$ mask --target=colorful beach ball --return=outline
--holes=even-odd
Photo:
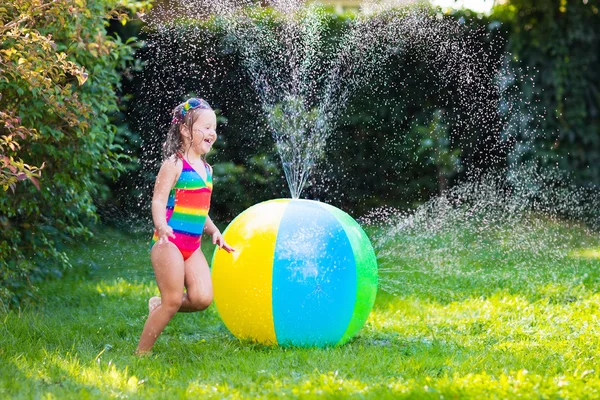
[[[343,344],[355,335],[364,324],[373,306],[377,290],[377,261],[371,244],[365,233],[354,219],[344,212],[332,206],[316,201],[296,199],[277,199],[258,204],[246,210],[234,219],[224,232],[224,238],[236,251],[231,254],[216,248],[212,262],[212,274],[216,307],[227,328],[237,337],[271,345],[318,347]]]

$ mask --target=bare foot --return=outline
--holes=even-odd
[[[152,355],[152,351],[151,350],[145,351],[140,351],[138,348],[134,353],[135,356],[142,357],[147,357]]]
[[[161,303],[161,298],[156,296],[149,298],[148,304],[149,314],[150,315]]]

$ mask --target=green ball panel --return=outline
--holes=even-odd
[[[364,324],[374,304],[377,292],[378,284],[378,267],[375,253],[368,237],[364,231],[360,226],[351,216],[335,207],[323,203],[319,203],[338,219],[342,226],[349,240],[354,253],[356,265],[357,287],[356,302],[353,314],[348,327],[338,344],[343,344],[353,337],[360,329]]]

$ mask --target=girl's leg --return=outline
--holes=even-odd
[[[150,351],[155,342],[164,329],[167,324],[182,305],[182,296],[184,285],[184,262],[181,253],[173,243],[168,242],[164,244],[155,244],[151,252],[151,258],[158,287],[161,294],[161,302],[149,315],[142,332],[136,353],[140,354]]]
[[[213,290],[211,277],[209,267],[205,257],[199,248],[184,262],[186,295],[184,295],[181,307],[179,312],[191,312],[204,310],[210,305],[213,299]]]

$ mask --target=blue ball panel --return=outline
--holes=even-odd
[[[355,260],[352,247],[340,222],[330,213],[317,203],[301,200],[293,200],[289,204],[284,213],[280,224],[275,248],[272,289],[273,297],[273,316],[277,343],[284,345],[314,345],[318,346],[335,345],[342,337],[353,315],[357,289]]]

